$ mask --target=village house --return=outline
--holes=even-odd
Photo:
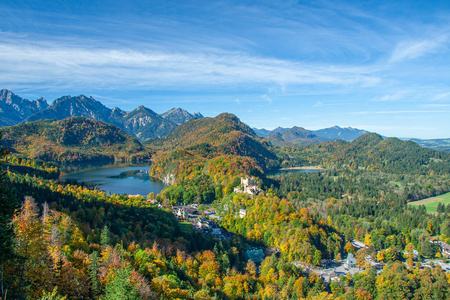
[[[240,218],[242,218],[246,216],[247,214],[247,210],[245,209],[240,209],[239,214]]]
[[[351,253],[348,254],[348,255],[345,263],[346,267],[350,268],[354,268],[356,265],[356,261],[355,256]]]
[[[439,245],[440,246],[442,255],[446,256],[450,256],[450,245],[441,241],[438,241],[434,239],[430,240],[431,243],[435,243]]]
[[[367,245],[366,245],[362,242],[355,239],[351,239],[350,241],[353,246],[357,249],[364,249],[368,248]]]
[[[176,211],[176,215],[180,218],[185,219],[187,219],[189,216],[185,209],[182,208],[178,208]]]

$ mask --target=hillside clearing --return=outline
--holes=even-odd
[[[417,201],[411,202],[410,201],[409,205],[419,206],[420,205],[424,205],[427,211],[428,212],[432,213],[436,212],[437,207],[438,203],[444,204],[446,205],[450,204],[450,193],[446,193],[435,197],[432,197]]]

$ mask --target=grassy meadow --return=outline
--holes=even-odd
[[[411,202],[410,201],[409,205],[416,205],[414,206],[424,205],[427,210],[427,212],[434,213],[436,212],[437,207],[438,203],[441,203],[446,205],[450,204],[450,193],[446,193],[435,197],[432,197],[417,201]]]

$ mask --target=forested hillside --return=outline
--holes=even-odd
[[[422,268],[423,259],[443,258],[438,244],[429,242],[434,238],[445,244],[450,241],[450,206],[441,206],[437,214],[428,214],[425,209],[407,206],[407,202],[450,191],[449,161],[448,153],[424,149],[413,143],[367,134],[350,143],[343,141],[329,142],[302,148],[275,148],[256,137],[254,132],[233,115],[223,114],[215,118],[193,119],[181,125],[165,138],[148,144],[156,154],[151,173],[172,184],[155,197],[164,207],[154,205],[153,197],[113,195],[70,182],[58,182],[58,163],[72,157],[97,159],[103,157],[119,158],[146,153],[141,144],[114,126],[82,118],[71,118],[60,121],[40,121],[6,128],[4,143],[17,153],[8,160],[8,171],[1,173],[0,200],[11,205],[5,211],[13,222],[2,231],[5,241],[2,245],[3,282],[11,299],[117,299],[443,299],[450,297],[450,278],[439,265]],[[194,222],[191,216],[175,219],[175,210],[185,208],[181,204],[205,204],[215,212],[215,219],[224,235],[211,234],[210,228],[193,230]],[[326,280],[319,273],[331,262],[338,265],[351,253],[355,255],[358,271]],[[264,172],[280,165],[281,158],[284,166],[320,165],[324,170],[310,173],[294,172],[268,175]],[[235,190],[249,174],[260,190],[257,195]],[[256,264],[247,254],[254,250],[264,254]],[[358,250],[352,243],[354,238],[367,246]],[[204,220],[209,215],[204,211],[198,220]],[[13,216],[16,203],[23,203]],[[376,263],[384,266],[377,274]]]
[[[352,142],[336,141],[328,142],[299,149],[285,149],[294,159],[285,162],[285,165],[321,165],[327,167],[332,167],[352,169],[363,168],[369,170],[395,173],[434,174],[446,174],[450,173],[450,153],[423,148],[411,141],[402,141],[396,138],[391,138],[383,139],[379,134],[369,133],[358,138]]]
[[[260,140],[248,126],[244,124],[236,117],[230,114],[222,114],[214,118],[194,119],[181,125],[165,137],[150,144],[150,146],[160,151],[156,157],[151,171],[153,176],[166,179],[172,183],[176,183],[178,187],[183,186],[176,194],[183,194],[188,186],[208,186],[207,190],[210,195],[216,189],[220,190],[220,195],[229,193],[243,175],[261,175],[262,171],[278,167],[279,160],[268,144]],[[190,180],[196,180],[197,176],[201,178],[204,185],[191,184]],[[212,201],[214,197],[201,196],[201,202]],[[174,196],[170,194],[169,198],[179,200],[181,196]]]
[[[13,152],[29,158],[35,158],[47,161],[64,163],[109,160],[118,160],[131,161],[149,158],[149,155],[137,139],[128,135],[116,126],[89,119],[81,118],[68,118],[60,121],[42,120],[3,128],[3,137],[2,144]]]

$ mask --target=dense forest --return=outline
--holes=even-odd
[[[136,138],[130,136],[117,127],[113,125],[90,119],[75,117],[58,121],[50,120],[43,120],[21,124],[9,127],[2,128],[3,135],[2,144],[14,153],[20,154],[26,158],[40,159],[44,161],[65,163],[110,160],[129,161],[137,161],[150,158],[150,154],[140,143]]]
[[[449,153],[421,148],[414,143],[367,134],[350,143],[338,141],[298,148],[275,148],[259,138],[233,115],[223,114],[216,118],[197,119],[186,122],[165,138],[145,145],[156,155],[150,175],[165,179],[170,185],[154,198],[163,206],[156,206],[144,196],[113,195],[73,182],[61,182],[58,178],[61,160],[32,154],[30,141],[38,135],[73,150],[97,144],[106,156],[133,144],[138,154],[142,146],[127,139],[108,144],[102,140],[112,128],[106,127],[89,135],[86,119],[70,119],[55,122],[72,122],[64,134],[54,121],[39,121],[34,137],[28,137],[27,128],[5,134],[6,142],[16,152],[9,154],[5,147],[0,150],[4,168],[0,173],[2,299],[445,299],[450,297],[450,275],[435,261],[424,267],[425,259],[446,261],[438,243],[431,243],[432,239],[448,244],[450,238],[450,206],[440,206],[436,214],[428,214],[424,207],[407,206],[408,202],[450,191]],[[229,238],[223,238],[197,230],[182,220],[177,220],[171,209],[174,204],[205,204],[216,213],[216,220]],[[326,280],[320,273],[330,261],[340,264],[350,254],[354,254],[359,271]],[[322,171],[306,173],[299,172],[275,173],[267,172],[281,166],[322,166]],[[250,176],[258,186],[259,194],[238,193],[242,177]],[[263,261],[252,261],[247,254],[253,249],[265,250]],[[368,247],[357,249],[353,244],[355,238]],[[64,158],[62,147],[54,151]],[[372,262],[383,265],[380,270]]]

